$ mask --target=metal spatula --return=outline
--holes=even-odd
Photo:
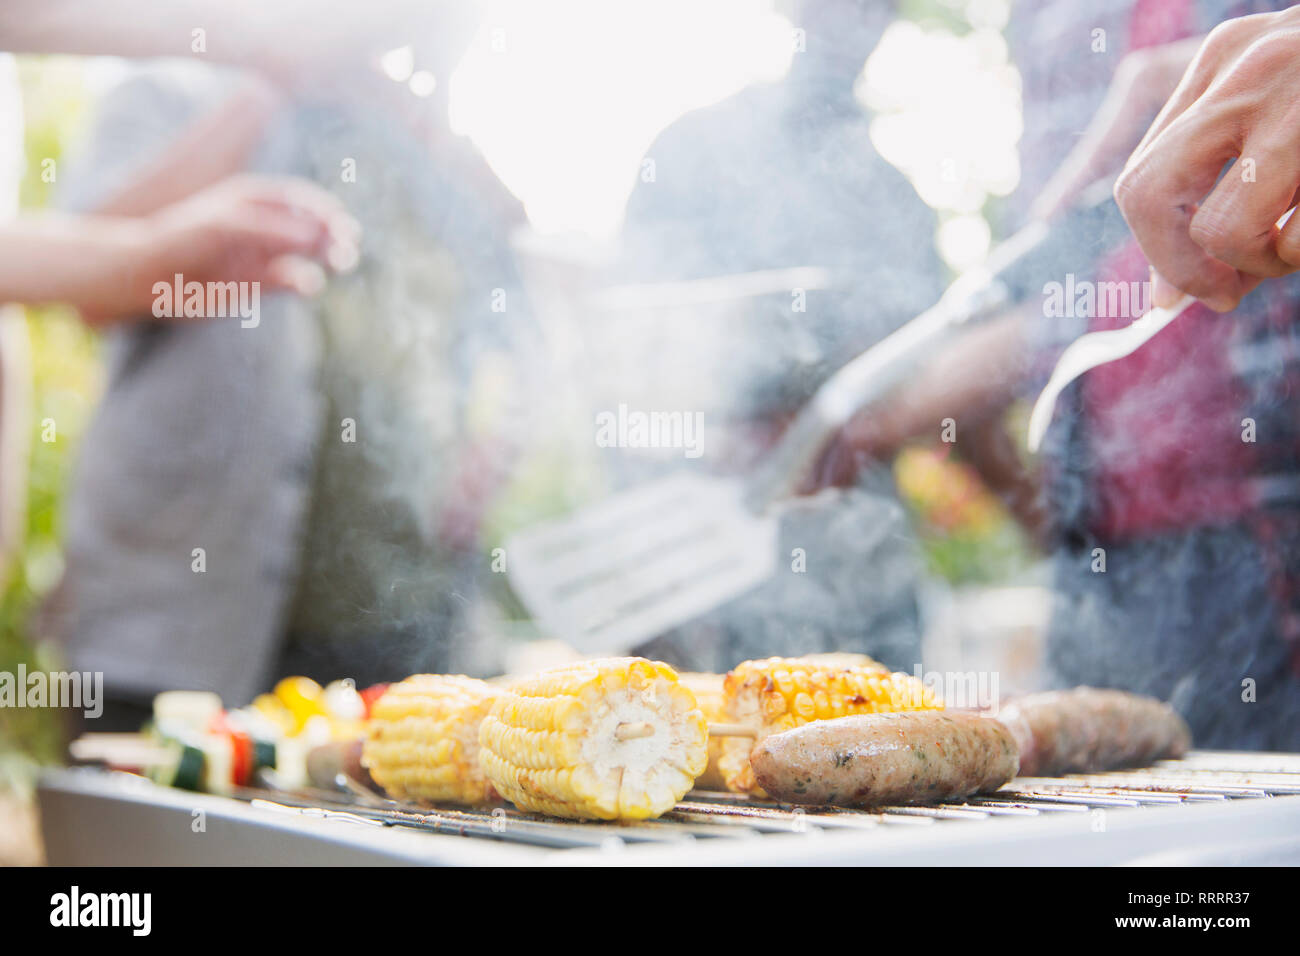
[[[1126,357],[1134,352],[1177,318],[1196,300],[1191,296],[1185,296],[1169,308],[1154,307],[1124,328],[1083,334],[1069,345],[1060,356],[1046,385],[1035,402],[1028,424],[1027,447],[1032,454],[1038,451],[1052,420],[1056,404],[1061,394],[1070,383],[1092,369]],[[1280,230],[1297,211],[1294,207],[1277,219],[1276,226]]]
[[[676,475],[613,496],[573,514],[524,529],[505,541],[508,576],[515,591],[542,629],[590,655],[619,653],[725,603],[766,580],[777,571],[778,503],[788,499],[830,439],[859,409],[888,393],[933,352],[957,325],[1001,310],[1009,294],[999,272],[1042,242],[1047,228],[1035,224],[995,249],[987,268],[957,281],[938,303],[850,362],[823,384],[791,424],[759,469],[747,480],[695,475]]]
[[[1169,308],[1154,307],[1124,328],[1086,333],[1070,344],[1060,356],[1046,385],[1036,401],[1029,418],[1027,445],[1031,454],[1038,451],[1050,425],[1058,398],[1070,383],[1096,367],[1121,359],[1133,353],[1179,316],[1196,300],[1190,296],[1185,296]]]

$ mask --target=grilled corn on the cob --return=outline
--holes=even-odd
[[[902,673],[891,673],[884,665],[868,660],[848,666],[835,661],[801,658],[770,658],[744,662],[725,676],[724,693],[727,721],[751,727],[759,738],[818,720],[852,715],[900,711],[942,709],[942,703],[918,678]],[[748,756],[754,741],[740,736],[724,739],[718,766],[730,791],[763,795],[754,777]]]
[[[484,682],[463,676],[417,675],[389,687],[373,706],[362,754],[362,762],[385,791],[395,799],[478,806],[500,799],[481,768],[479,760],[479,726],[502,690]]]
[[[721,724],[727,721],[723,688],[724,675],[698,672],[684,672],[679,675],[682,683],[693,693],[708,724]],[[718,765],[726,738],[710,736],[708,743],[708,766],[695,781],[694,787],[703,790],[726,790],[725,780]]]
[[[798,656],[798,660],[826,666],[843,668],[860,667],[871,669],[884,669],[884,665],[868,655],[852,652],[820,652]]]
[[[694,696],[668,665],[637,658],[612,658],[559,666],[515,684],[495,702],[480,731],[480,759],[487,776],[498,791],[521,809],[569,818],[640,819],[655,817],[671,809],[707,765],[707,726]]]

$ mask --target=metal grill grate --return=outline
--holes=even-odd
[[[1049,778],[1018,778],[993,794],[931,806],[893,807],[870,811],[834,808],[799,808],[722,793],[695,791],[661,819],[629,824],[563,821],[500,808],[489,811],[427,808],[400,804],[364,793],[239,791],[236,796],[260,807],[298,815],[344,819],[376,826],[392,826],[559,849],[607,848],[612,844],[669,844],[692,841],[752,839],[761,835],[911,827],[955,826],[959,822],[1008,817],[1026,817],[1253,800],[1300,795],[1300,754],[1195,751],[1182,760],[1160,762],[1150,768]]]

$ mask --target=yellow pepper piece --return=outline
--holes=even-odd
[[[291,735],[297,731],[297,723],[295,717],[283,703],[275,695],[264,693],[255,698],[252,704],[253,709],[260,715],[268,720],[285,735]]]
[[[324,700],[324,692],[320,685],[312,679],[302,676],[285,678],[274,687],[274,694],[293,716],[297,730],[301,730],[312,716],[327,715]]]

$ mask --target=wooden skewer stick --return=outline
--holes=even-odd
[[[615,736],[619,741],[643,738],[653,736],[655,732],[653,724],[647,721],[640,722],[625,722],[617,725],[614,732]]]
[[[172,751],[140,734],[126,733],[87,733],[72,741],[69,747],[69,754],[76,761],[105,763],[111,766],[143,768],[166,765],[174,759]]]
[[[614,731],[615,738],[621,741],[649,737],[654,735],[655,731],[653,724],[644,722],[626,722],[618,724]],[[759,735],[757,728],[742,724],[715,723],[708,726],[709,735],[719,737],[742,737],[755,738]]]
[[[708,725],[708,731],[711,736],[724,737],[745,737],[756,738],[758,734],[758,729],[750,725],[740,724],[713,723]]]

